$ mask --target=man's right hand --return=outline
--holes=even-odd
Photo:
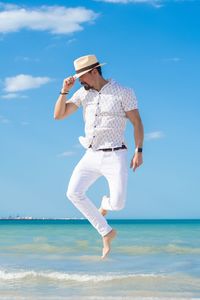
[[[72,88],[74,84],[76,79],[72,76],[69,77],[64,79],[63,83],[62,92],[67,92]]]

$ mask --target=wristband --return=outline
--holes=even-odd
[[[135,153],[142,153],[143,149],[139,147],[135,149]]]
[[[60,92],[61,95],[65,95],[69,93],[70,92]]]

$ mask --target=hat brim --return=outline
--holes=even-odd
[[[76,74],[73,75],[74,79],[78,79],[79,78],[83,75],[87,73],[93,69],[97,68],[97,67],[105,65],[107,63],[102,63],[98,65],[94,68],[89,69],[80,73]]]

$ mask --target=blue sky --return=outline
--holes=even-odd
[[[65,196],[67,185],[74,167],[84,153],[84,148],[79,144],[78,137],[83,134],[84,127],[81,108],[72,116],[62,121],[55,121],[53,117],[54,106],[64,78],[74,73],[73,60],[82,55],[95,54],[101,62],[107,63],[103,68],[104,78],[113,78],[125,86],[133,88],[138,99],[139,107],[145,130],[144,155],[144,165],[134,173],[129,169],[128,191],[126,207],[122,211],[110,213],[109,218],[200,218],[199,156],[200,150],[199,134],[200,130],[199,111],[200,91],[199,87],[200,69],[200,1],[169,0],[101,1],[83,0],[85,1],[20,1],[0,2],[0,133],[1,140],[0,155],[0,217],[22,215],[29,215],[35,217],[82,217]],[[108,193],[108,184],[102,176],[87,193],[98,207],[103,195]],[[133,125],[127,123],[126,138],[129,148],[129,162],[134,152]],[[78,82],[71,93],[80,87]]]

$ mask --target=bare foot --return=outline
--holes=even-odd
[[[100,207],[99,210],[99,211],[103,216],[107,215],[107,210],[104,209]]]
[[[102,257],[100,258],[105,259],[107,257],[111,249],[111,243],[112,239],[114,239],[115,238],[117,233],[116,234],[116,230],[112,229],[108,234],[103,237],[103,246]]]

